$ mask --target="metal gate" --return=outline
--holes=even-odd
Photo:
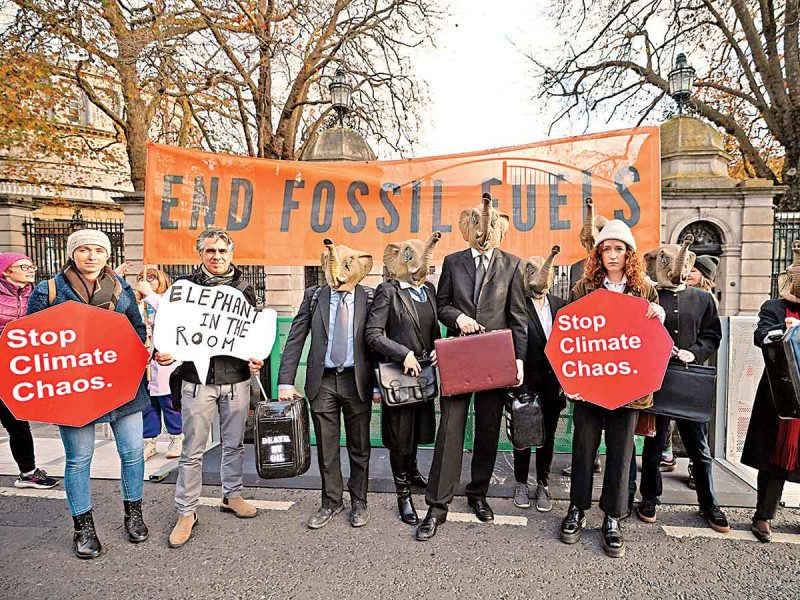
[[[83,219],[80,209],[76,209],[71,219],[44,220],[27,218],[23,223],[23,230],[26,253],[37,267],[36,279],[37,283],[55,276],[67,261],[66,244],[68,236],[76,230],[87,228],[103,231],[108,236],[111,243],[111,253],[108,264],[113,268],[124,261],[124,229],[122,220],[87,220]]]
[[[800,239],[800,212],[788,212],[786,213],[776,213],[774,217],[773,244],[771,278],[771,298],[778,298],[777,278],[779,273],[787,268],[792,263],[792,242]]]

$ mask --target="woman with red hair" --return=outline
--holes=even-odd
[[[559,538],[565,543],[573,544],[579,541],[586,522],[585,513],[591,506],[593,479],[593,465],[603,431],[605,431],[606,461],[602,492],[599,504],[605,515],[602,528],[604,552],[609,556],[617,558],[625,555],[625,544],[620,531],[619,520],[627,510],[629,470],[634,450],[634,433],[638,418],[638,410],[652,406],[652,394],[615,410],[609,410],[586,401],[579,395],[567,395],[574,402],[573,421],[572,473],[569,510],[561,525]],[[569,302],[574,301],[600,288],[648,299],[646,317],[664,319],[664,311],[658,304],[658,295],[653,285],[646,279],[644,264],[636,249],[636,242],[630,229],[622,220],[612,220],[605,225],[595,240],[594,247],[588,258],[583,277],[570,291]]]

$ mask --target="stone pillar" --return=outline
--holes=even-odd
[[[134,265],[127,279],[129,283],[134,284],[137,275],[143,268],[144,203],[144,192],[126,192],[121,195],[114,197],[115,202],[123,207],[124,215],[123,221],[124,231],[124,257]]]
[[[749,180],[742,183],[745,195],[742,217],[741,281],[739,314],[757,314],[763,302],[770,297],[774,220],[773,197],[777,190],[767,180]]]
[[[32,199],[13,196],[0,196],[0,252],[14,252],[25,253],[26,248],[25,243],[23,224],[26,219],[30,217],[36,206]]]
[[[266,292],[265,305],[277,311],[280,316],[294,316],[302,302],[304,287],[304,267],[280,267],[266,266],[265,270],[266,274]]]

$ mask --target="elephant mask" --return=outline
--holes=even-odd
[[[800,303],[800,241],[795,240],[792,244],[793,259],[791,265],[784,271],[779,274],[778,279],[778,288],[780,296],[789,302],[794,303]]]
[[[546,258],[539,256],[532,256],[521,260],[520,267],[523,277],[525,294],[529,297],[539,299],[549,291],[554,281],[555,273],[553,264],[555,256],[560,252],[560,247],[556,245],[552,247],[550,255]]]
[[[696,254],[688,250],[695,238],[690,234],[686,234],[681,245],[673,244],[668,244],[646,253],[644,257],[647,274],[659,289],[674,289],[685,283],[689,273],[694,265]]]
[[[459,226],[464,240],[473,248],[479,252],[484,253],[499,246],[509,227],[509,215],[498,210],[493,207],[491,197],[488,193],[484,193],[480,204],[470,209],[463,210],[460,215]]]
[[[345,292],[352,291],[359,282],[371,271],[373,262],[372,256],[362,252],[343,245],[335,246],[330,238],[323,241],[326,249],[321,258],[321,266],[328,284],[334,291]]]
[[[434,247],[441,238],[441,233],[435,231],[426,243],[418,239],[411,239],[400,242],[388,244],[384,252],[384,263],[391,278],[417,286],[422,285],[428,273]]]
[[[594,247],[595,240],[604,226],[608,223],[608,219],[601,215],[595,215],[592,198],[587,198],[585,202],[586,208],[584,216],[584,222],[579,234],[579,238],[581,243],[587,252],[591,252]]]

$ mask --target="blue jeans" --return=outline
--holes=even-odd
[[[182,433],[182,427],[181,412],[174,409],[171,395],[155,396],[151,396],[151,406],[146,408],[143,412],[144,429],[143,434],[144,438],[156,438],[161,432],[162,415],[167,430],[170,435],[178,435]]]
[[[58,426],[66,454],[66,461],[64,481],[69,508],[72,515],[76,516],[91,510],[91,493],[90,470],[95,444],[95,425],[91,424],[80,428],[63,426]],[[141,500],[144,475],[143,440],[143,429],[142,412],[137,412],[110,423],[113,431],[117,449],[121,462],[121,486],[123,499],[127,501]]]

